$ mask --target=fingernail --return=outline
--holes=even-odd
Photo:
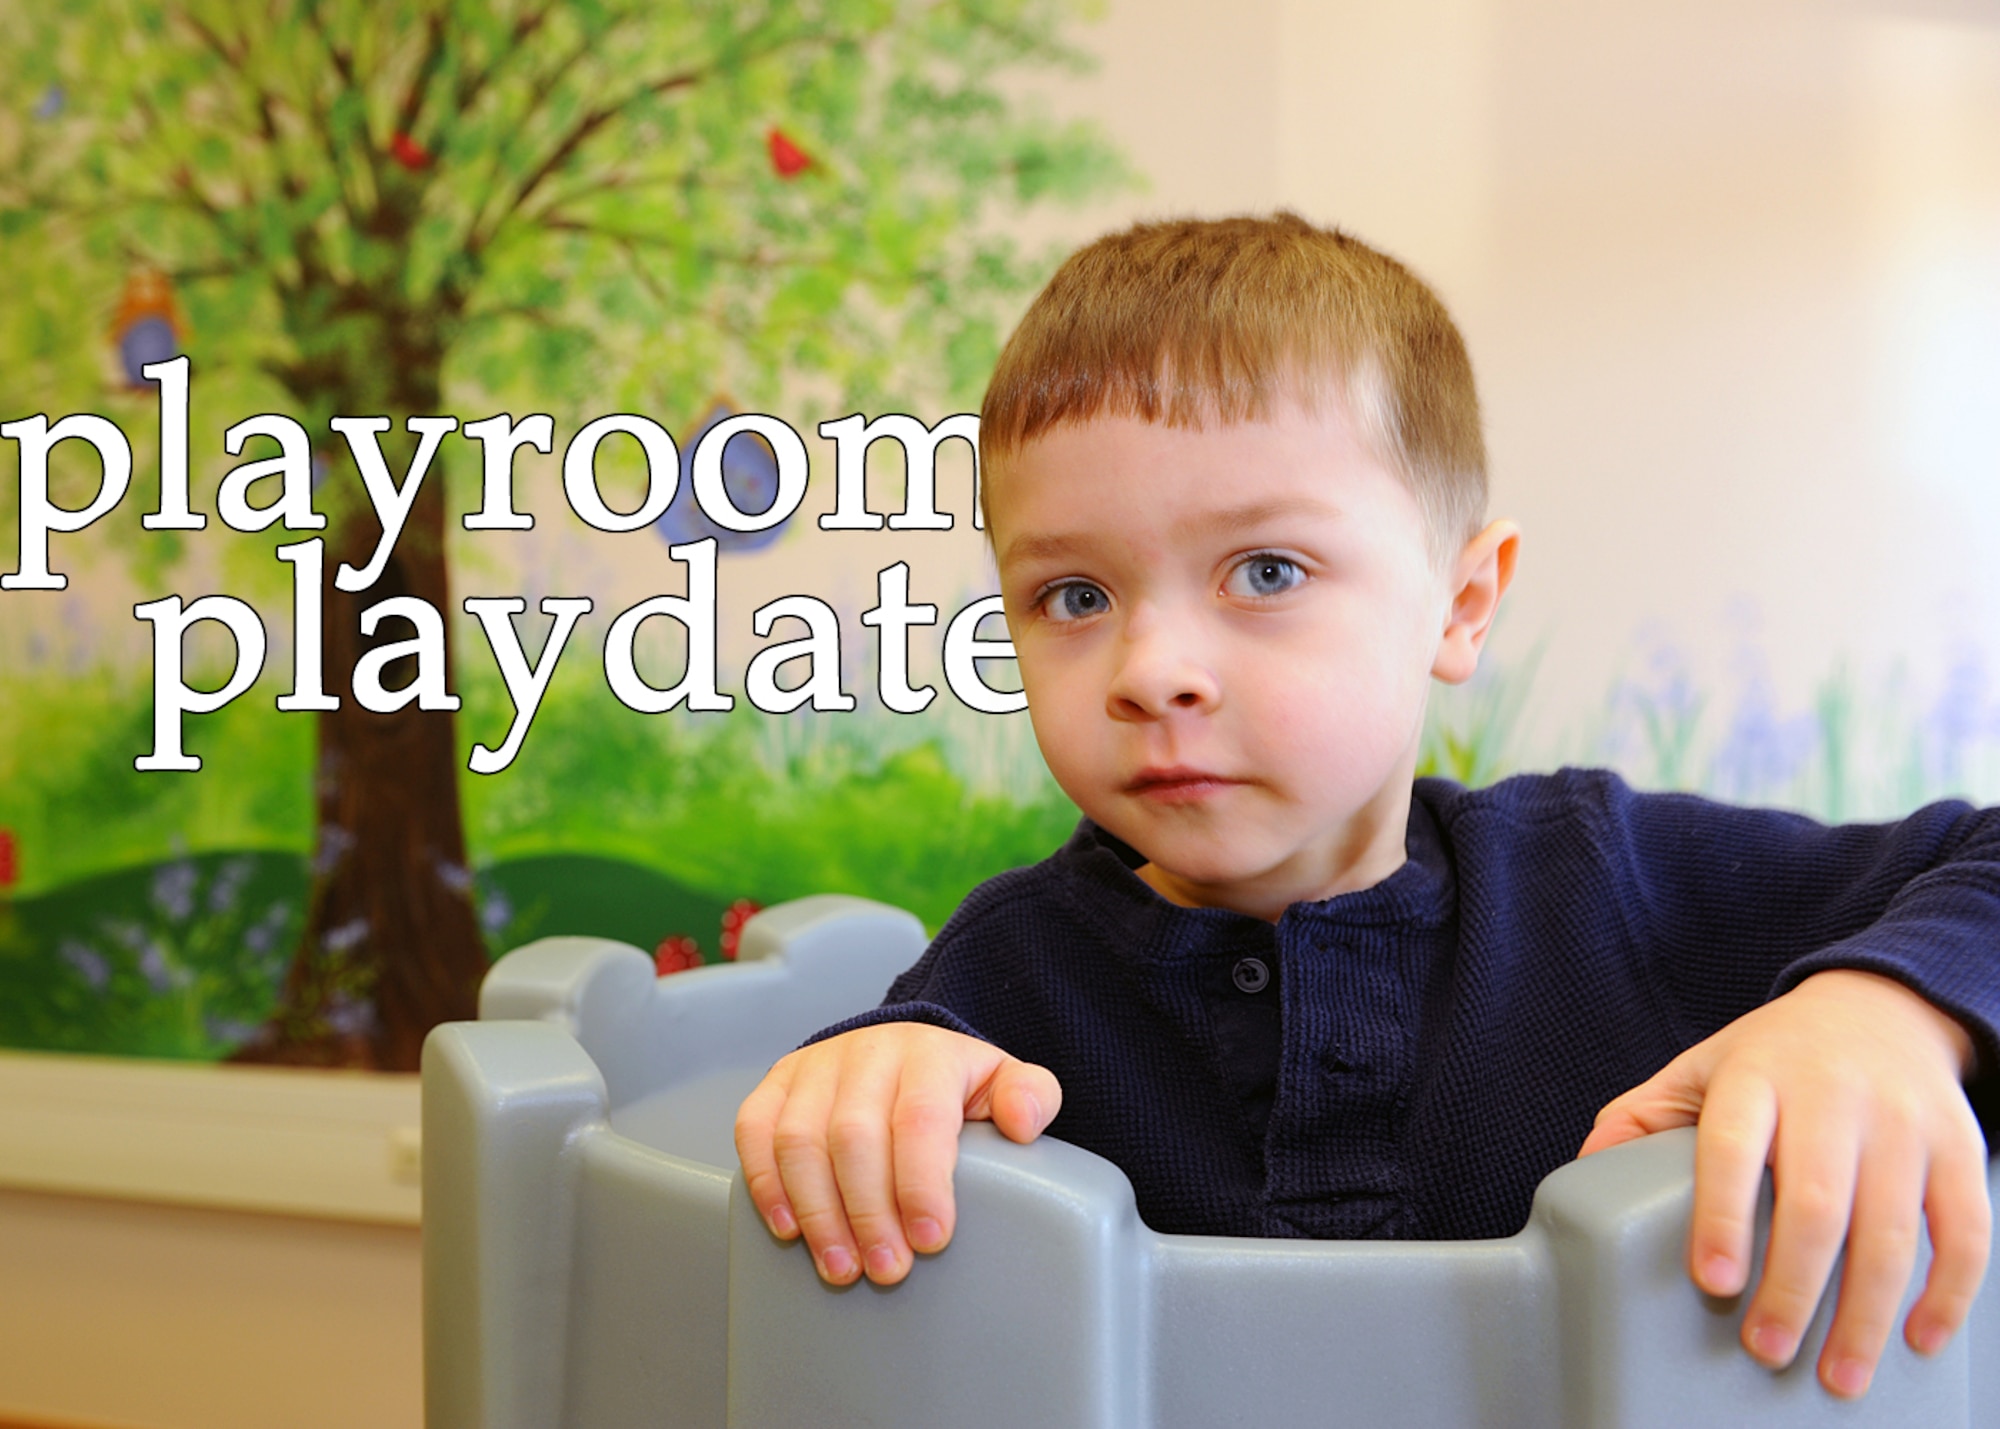
[[[926,1216],[914,1218],[908,1228],[909,1237],[914,1248],[918,1250],[928,1252],[939,1248],[943,1241],[943,1233],[941,1225],[936,1219]]]
[[[1834,1362],[1828,1372],[1828,1385],[1836,1394],[1849,1398],[1859,1397],[1865,1392],[1872,1377],[1871,1369],[1863,1360],[1853,1357],[1841,1357]]]
[[[781,1238],[789,1238],[797,1232],[797,1225],[795,1219],[787,1206],[780,1204],[773,1208],[769,1217],[769,1226],[773,1233]]]
[[[1933,1323],[1917,1331],[1915,1339],[1915,1348],[1922,1354],[1928,1357],[1936,1355],[1947,1345],[1951,1337],[1951,1333],[1945,1326]]]
[[[1040,1101],[1031,1093],[1024,1093],[1023,1098],[1031,1114],[1032,1124],[1038,1128],[1044,1124],[1044,1118]]]
[[[1731,1257],[1723,1253],[1713,1253],[1704,1259],[1702,1266],[1702,1280],[1704,1288],[1718,1295],[1728,1294],[1735,1283],[1734,1276],[1735,1265]]]
[[[843,1246],[830,1246],[822,1253],[821,1264],[824,1277],[834,1281],[845,1281],[854,1271],[854,1261],[852,1256]]]
[[[1750,1343],[1753,1353],[1770,1367],[1777,1368],[1789,1363],[1795,1351],[1795,1341],[1789,1333],[1777,1324],[1766,1322],[1755,1327],[1750,1333]]]
[[[893,1276],[897,1268],[897,1261],[894,1251],[886,1244],[877,1244],[866,1251],[866,1262],[868,1275],[872,1280],[881,1281]]]

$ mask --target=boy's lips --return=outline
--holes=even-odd
[[[1198,799],[1245,782],[1212,772],[1186,766],[1149,767],[1140,770],[1126,785],[1126,792],[1168,802]]]

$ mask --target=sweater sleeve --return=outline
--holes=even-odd
[[[1627,918],[1640,945],[1654,954],[1659,982],[1691,1042],[1819,971],[1842,968],[1871,971],[1900,981],[1967,1027],[1982,1074],[2000,1069],[2000,810],[1979,810],[1958,800],[1934,803],[1897,822],[1828,826],[1796,813],[1729,806],[1689,795],[1637,793],[1608,773],[1597,784],[1603,831],[1628,879]]]
[[[991,970],[996,960],[994,914],[1020,897],[1020,885],[1040,878],[1040,868],[1006,873],[973,890],[918,960],[892,982],[881,1005],[824,1028],[800,1044],[806,1046],[849,1031],[890,1022],[909,1021],[925,1023],[991,1042],[969,1019],[978,1015],[978,1003],[992,982]]]
[[[820,1030],[799,1045],[803,1047],[849,1031],[890,1022],[907,1021],[927,1023],[982,1040],[986,1040],[979,1031],[946,1007],[935,1003],[919,1000],[889,1002]]]

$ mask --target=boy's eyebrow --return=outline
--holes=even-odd
[[[1010,562],[1020,560],[1041,560],[1071,555],[1083,550],[1089,544],[1086,538],[1069,535],[1027,535],[1007,542],[1004,552],[1004,559]]]
[[[1231,533],[1260,526],[1271,521],[1291,517],[1315,517],[1339,519],[1344,514],[1336,505],[1313,496],[1300,494],[1250,503],[1216,512],[1205,512],[1183,524],[1182,531],[1188,534],[1217,531]]]
[[[1204,512],[1180,525],[1177,534],[1186,535],[1217,532],[1230,534],[1289,517],[1342,518],[1343,512],[1334,504],[1309,495],[1295,495],[1244,504],[1217,512]],[[1028,534],[1009,541],[1000,555],[1005,562],[1036,561],[1073,556],[1088,549],[1093,542],[1090,533],[1080,534]]]

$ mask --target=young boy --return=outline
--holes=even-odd
[[[751,1197],[776,1236],[804,1235],[825,1280],[893,1282],[951,1237],[956,1134],[964,1118],[989,1118],[1018,1142],[1049,1130],[1120,1165],[1149,1224],[1162,1231],[1274,1236],[1453,1238],[1510,1235],[1525,1222],[1535,1184],[1572,1153],[1699,1121],[1691,1274],[1703,1290],[1728,1296],[1746,1285],[1754,1198],[1768,1160],[1779,1192],[1764,1277],[1743,1325],[1746,1348],[1772,1367],[1790,1362],[1842,1245],[1847,1265],[1819,1376],[1835,1395],[1861,1395],[1885,1346],[1925,1218],[1937,1253],[1904,1335],[1934,1353],[1965,1319],[1989,1244],[1986,1149],[1961,1081],[2000,1058],[2000,814],[1940,803],[1894,826],[1826,828],[1801,817],[1631,791],[1610,773],[1567,770],[1472,791],[1414,775],[1429,680],[1468,680],[1515,565],[1517,528],[1483,521],[1485,454],[1463,341],[1434,295],[1398,264],[1349,237],[1278,217],[1141,225],[1073,255],[1035,302],[1003,354],[981,412],[985,512],[1035,731],[1049,768],[1086,817],[1062,851],[976,889],[886,1003],[782,1059],[740,1109],[736,1135]]]

